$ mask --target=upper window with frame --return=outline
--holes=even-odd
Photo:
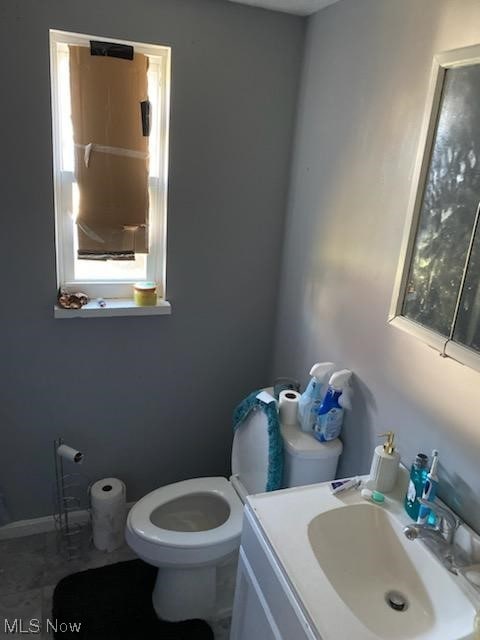
[[[423,126],[408,220],[391,311],[391,321],[421,338],[445,355],[480,369],[480,230],[479,226],[480,204],[480,45],[441,54],[435,57],[428,103]]]
[[[86,293],[89,297],[132,298],[132,283],[143,280],[156,281],[160,297],[165,295],[165,267],[170,72],[170,48],[166,47],[50,30],[50,39],[57,274],[59,287]]]

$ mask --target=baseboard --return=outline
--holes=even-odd
[[[0,541],[3,540],[50,532],[55,530],[55,523],[53,515],[31,519],[15,521],[0,527]],[[87,522],[90,517],[89,511],[85,510],[71,511],[69,515],[71,523],[82,523]],[[135,503],[126,503],[128,511]]]

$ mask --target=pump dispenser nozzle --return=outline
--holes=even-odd
[[[388,432],[381,434],[378,435],[378,437],[386,437],[387,439],[383,445],[383,449],[388,455],[392,455],[395,450],[394,439],[395,435],[393,431],[388,431]]]

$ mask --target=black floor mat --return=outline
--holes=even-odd
[[[150,600],[156,577],[156,568],[147,564],[140,560],[133,560],[69,575],[57,584],[53,596],[52,623],[57,625],[57,632],[53,635],[56,640],[212,640],[214,636],[208,624],[201,620],[191,620],[174,623],[158,620]],[[75,623],[80,623],[80,629],[70,626]]]

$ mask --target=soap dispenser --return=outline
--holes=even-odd
[[[387,438],[384,444],[376,447],[372,461],[368,483],[370,489],[384,493],[387,493],[394,488],[396,481],[399,467],[400,457],[399,453],[395,450],[394,441],[394,432],[390,431],[379,436]]]

